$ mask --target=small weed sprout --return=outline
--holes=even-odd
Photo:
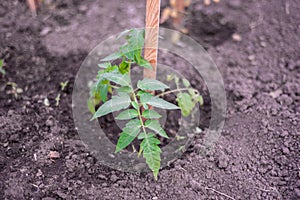
[[[54,105],[59,106],[61,98],[61,92],[63,92],[67,86],[69,82],[70,81],[66,81],[64,82],[60,82],[60,91],[56,97],[55,99],[56,103],[56,104]]]
[[[18,98],[18,94],[19,94],[23,93],[23,89],[18,87],[18,85],[14,82],[7,82],[6,85],[11,87],[11,91],[10,89],[7,93],[9,94],[13,94],[16,99]]]

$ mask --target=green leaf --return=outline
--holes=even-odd
[[[122,86],[129,86],[130,84],[130,78],[128,74],[123,74],[117,73],[111,72],[113,73],[104,73],[101,77],[106,79]]]
[[[186,117],[187,116],[190,114],[193,109],[195,105],[195,104],[192,100],[189,94],[187,93],[178,93],[177,96],[176,102],[177,101],[180,108],[181,108],[182,114],[182,115]]]
[[[92,120],[105,115],[112,112],[119,111],[119,110],[127,108],[130,104],[130,100],[131,102],[129,95],[128,95],[124,93],[123,94],[122,96],[113,96],[112,99],[106,102],[100,107],[98,109],[91,120]]]
[[[151,64],[140,55],[135,55],[135,61],[138,65],[146,68],[149,69],[153,70],[153,68]]]
[[[197,100],[201,106],[204,104],[204,101],[202,96],[200,94],[198,97],[197,95]]]
[[[137,58],[138,60],[141,58],[141,54],[144,43],[144,30],[137,29],[133,29],[129,31],[129,33],[126,38],[127,42],[127,44],[122,46],[120,49],[123,55],[128,59],[132,61],[136,60]]]
[[[132,103],[131,101],[132,106],[137,110],[139,109],[139,107],[138,103],[137,103],[133,101]]]
[[[107,68],[111,67],[111,63],[107,62],[103,63],[98,64],[98,67],[106,69]]]
[[[117,89],[118,92],[122,92],[125,93],[123,92],[127,93],[131,93],[132,89],[131,91],[131,87],[127,86],[124,86]]]
[[[127,109],[129,110],[126,110],[120,113],[116,118],[116,119],[121,120],[125,120],[134,118],[138,116],[138,112],[136,110],[132,109]]]
[[[121,74],[125,74],[129,72],[130,68],[130,64],[127,62],[126,61],[124,58],[123,60],[120,64],[119,66],[119,70]]]
[[[165,131],[163,129],[160,125],[158,121],[156,120],[148,120],[145,122],[145,126],[150,129],[154,131],[161,136],[167,138],[169,138]]]
[[[142,91],[139,91],[138,94],[140,98],[140,102],[143,104],[145,104],[146,103],[154,97],[151,93],[146,92]]]
[[[143,90],[148,90],[152,91],[159,90],[163,91],[168,88],[170,87],[161,82],[157,80],[153,79],[144,78],[143,80],[139,81],[138,80],[137,87]]]
[[[149,119],[157,119],[161,117],[161,115],[157,112],[153,110],[144,110],[142,114],[143,117]]]
[[[147,97],[147,100],[145,97],[144,102],[142,102],[142,98],[141,96],[141,101],[142,103],[147,103],[147,104],[158,108],[167,109],[179,109],[179,107],[160,98],[153,96],[151,98]]]
[[[155,139],[155,135],[150,133],[150,134],[145,135],[145,137],[141,143],[140,146],[140,150],[139,155],[142,151],[143,152],[143,156],[146,160],[146,162],[151,170],[152,170],[155,180],[157,180],[157,176],[160,168],[161,162],[161,158],[160,156],[161,150],[158,145],[160,144],[160,142],[156,137]]]
[[[147,110],[149,109],[148,105],[144,103],[145,104],[142,104],[144,109]]]
[[[123,45],[125,46],[120,47],[120,49],[122,53],[128,60],[133,61],[135,60],[136,55],[140,55],[141,53],[141,49],[135,49],[129,45]]]
[[[146,133],[144,132],[143,132],[139,134],[138,137],[139,140],[144,139],[146,137]]]
[[[130,120],[122,130],[127,133],[131,135],[135,135],[135,132],[139,132],[140,130],[141,124],[140,120],[136,119],[132,119],[134,120]]]
[[[120,136],[117,143],[116,150],[115,152],[118,152],[127,147],[135,138],[139,133],[140,131],[141,124],[139,120],[136,119],[134,120],[129,121],[123,129],[123,131]]]
[[[107,98],[108,88],[108,84],[101,84],[99,87],[100,93],[100,97],[103,102],[106,102]]]
[[[122,54],[119,52],[115,52],[117,53],[110,54],[110,55],[106,57],[101,60],[103,62],[112,61],[122,57]]]
[[[118,73],[119,71],[119,69],[117,65],[113,65],[108,67],[104,70],[105,73],[110,72],[114,72]]]
[[[128,146],[135,138],[138,135],[133,136],[135,135],[131,135],[125,132],[122,132],[118,140],[116,147],[115,153],[116,153],[122,150]]]
[[[151,93],[144,91],[140,90],[137,92],[137,96],[139,96],[139,97],[146,93],[148,94],[152,94]]]
[[[95,105],[93,104],[93,100],[89,98],[87,101],[88,108],[91,113],[94,114],[95,114]]]
[[[144,37],[145,31],[142,29],[132,29],[129,34],[127,38],[128,44],[131,48],[133,50],[142,50],[142,49],[144,45]]]
[[[189,87],[190,86],[190,82],[186,79],[182,79],[183,83],[185,87]]]

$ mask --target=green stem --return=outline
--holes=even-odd
[[[191,89],[193,88],[177,88],[179,89],[170,90],[166,92],[161,93],[155,96],[159,97],[167,94],[168,94],[176,92],[179,92]],[[194,88],[193,90],[195,90]]]
[[[140,109],[140,105],[137,110],[138,112],[139,119],[141,123],[142,128],[144,133],[146,134],[146,131],[142,117]],[[132,86],[131,89],[133,96],[134,101],[138,104],[136,105],[139,105],[136,94],[134,93],[138,90],[134,90]],[[129,63],[129,77],[130,75],[131,67],[131,63]]]
[[[144,133],[146,134],[146,131],[142,117],[140,109],[140,105],[138,109],[137,108],[139,119],[141,123],[142,128]],[[135,102],[139,105],[137,99],[136,95],[133,89],[132,88],[133,97]]]

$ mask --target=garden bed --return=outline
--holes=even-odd
[[[42,6],[36,18],[32,18],[25,3],[20,1],[0,2],[0,57],[5,60],[6,76],[0,78],[0,199],[9,199],[146,199],[300,199],[300,193],[300,141],[299,108],[300,92],[299,27],[300,15],[298,11],[300,6],[296,1],[272,1],[262,2],[233,0],[229,2],[222,0],[207,7],[200,0],[194,3],[187,21],[191,36],[205,47],[216,63],[223,77],[227,94],[227,114],[224,129],[214,148],[204,156],[199,153],[204,143],[202,136],[196,137],[192,144],[181,157],[169,166],[161,170],[158,181],[154,181],[151,174],[134,174],[121,172],[102,165],[81,142],[74,125],[71,106],[72,90],[76,74],[83,60],[96,45],[111,35],[133,27],[144,27],[144,1],[89,1],[67,0],[63,1],[45,1],[46,5]],[[203,92],[205,104],[202,109],[203,117],[200,124],[204,134],[210,118],[209,94],[204,85],[199,85],[192,72],[187,72],[190,82]],[[179,68],[185,64],[169,56],[159,56],[159,62]],[[10,86],[6,86],[6,82],[15,82],[23,91],[16,98]],[[65,90],[61,91],[60,82],[70,81]],[[231,38],[233,33],[239,34],[241,41]],[[57,107],[55,99],[60,92],[60,101]],[[171,24],[164,24],[166,28]]]

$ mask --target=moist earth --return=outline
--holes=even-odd
[[[94,47],[109,36],[130,28],[144,27],[145,9],[145,2],[134,0],[123,1],[77,0],[45,0],[39,9],[37,17],[32,17],[24,1],[11,0],[0,2],[0,58],[5,60],[6,75],[0,77],[0,199],[18,200],[25,199],[41,199],[45,200],[66,199],[179,199],[239,199],[262,200],[284,199],[295,200],[300,199],[300,127],[299,122],[300,105],[300,53],[299,40],[300,4],[296,1],[259,1],[223,0],[205,7],[202,1],[194,1],[187,12],[186,23],[190,36],[204,46],[217,65],[223,78],[227,95],[227,114],[224,128],[220,137],[214,147],[205,155],[200,154],[210,117],[209,92],[205,90],[205,86],[197,84],[199,80],[191,72],[188,78],[194,86],[203,91],[204,100],[203,119],[201,123],[202,135],[197,136],[184,154],[169,166],[161,170],[158,181],[154,181],[151,173],[138,174],[121,172],[102,165],[81,142],[72,118],[72,90],[76,74],[83,60]],[[184,66],[183,61],[160,56],[159,61],[170,66]],[[24,91],[16,95],[16,90],[6,83],[13,82]],[[70,81],[64,92],[60,90],[60,82]],[[60,92],[61,99],[57,107],[55,99]],[[162,27],[173,27],[168,22]],[[232,38],[232,34],[238,34],[239,37]],[[164,7],[168,1],[162,1]]]

